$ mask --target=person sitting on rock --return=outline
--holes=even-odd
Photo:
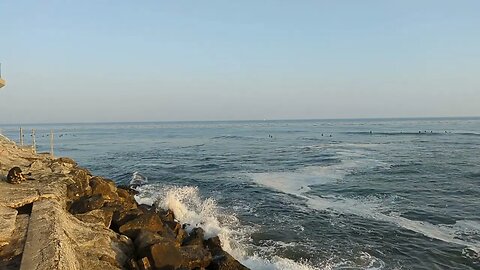
[[[24,174],[23,174],[21,169],[18,167],[14,167],[10,169],[7,175],[7,182],[13,184],[18,184],[23,181],[27,180],[26,175],[30,176],[31,174],[32,173]]]

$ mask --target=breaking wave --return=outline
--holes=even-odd
[[[248,244],[251,235],[254,231],[254,228],[242,225],[238,219],[234,214],[229,214],[220,207],[213,198],[202,198],[198,187],[188,186],[169,186],[158,184],[150,184],[137,187],[139,193],[136,197],[137,202],[141,204],[155,205],[163,209],[171,209],[174,213],[177,220],[183,224],[187,224],[186,229],[189,231],[196,227],[203,227],[206,239],[217,235],[221,240],[223,249],[229,253],[245,265],[251,269],[266,270],[299,270],[330,269],[330,267],[323,267],[321,268],[313,266],[307,262],[299,262],[274,255],[274,251],[269,251],[270,254],[256,252],[254,247]]]

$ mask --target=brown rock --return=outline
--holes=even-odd
[[[137,208],[131,209],[126,209],[122,207],[119,207],[114,213],[112,221],[115,226],[119,227],[132,220],[138,217],[144,213],[141,209]]]
[[[97,209],[101,208],[104,204],[105,202],[103,197],[99,194],[94,194],[96,195],[86,196],[81,197],[76,201],[74,201],[70,207],[69,211],[73,214],[79,214],[88,212]]]
[[[153,232],[162,232],[165,230],[162,222],[160,218],[157,214],[151,212],[149,213],[145,213],[130,221],[120,226],[119,231],[122,234],[126,235],[132,239],[134,239],[141,230],[147,230]]]
[[[108,211],[103,209],[97,209],[86,213],[81,214],[77,214],[74,216],[78,218],[78,219],[88,223],[100,223],[104,225],[105,227],[109,228],[111,224],[113,213],[112,211]]]
[[[173,242],[172,239],[166,238],[162,236],[157,233],[145,230],[141,230],[138,234],[134,241],[135,247],[137,251],[137,255],[141,256],[147,253],[145,252],[148,247],[157,243],[164,242]],[[177,247],[181,246],[177,243],[173,244]]]
[[[57,158],[54,162],[57,162],[63,164],[68,164],[72,166],[72,167],[76,167],[77,165],[77,164],[73,159],[66,157],[59,157],[61,158]]]
[[[211,263],[208,267],[209,270],[248,270],[250,269],[243,265],[234,258],[229,254],[226,252],[222,250],[221,252],[213,255],[213,259]]]
[[[76,168],[70,174],[72,177],[76,187],[77,191],[80,195],[81,196],[87,195],[91,195],[91,188],[89,185],[89,183],[91,176],[89,172],[86,169]]]
[[[155,269],[160,269],[164,270],[177,269],[182,265],[183,261],[182,255],[178,249],[173,242],[168,241],[166,242],[157,243],[149,247],[148,256],[147,256]]]
[[[211,264],[212,258],[212,254],[202,246],[194,245],[179,248],[182,255],[183,259],[182,267],[189,269],[200,268],[204,268]]]
[[[165,221],[164,224],[167,225],[168,228],[171,229],[174,235],[175,239],[178,243],[182,243],[184,240],[188,235],[188,233],[183,229],[181,224],[177,222],[173,221]]]
[[[193,245],[203,245],[204,237],[204,230],[201,228],[194,228],[192,231],[184,241],[183,240],[182,246]]]
[[[113,181],[104,179],[100,177],[93,177],[90,181],[90,186],[92,190],[92,194],[100,194],[103,196],[106,201],[118,201],[119,197],[115,190],[117,190]]]
[[[204,241],[204,243],[207,248],[211,253],[213,255],[213,259],[211,263],[207,269],[214,270],[247,270],[248,268],[243,265],[234,258],[229,254],[223,250],[221,246],[221,242],[218,236],[215,236]]]

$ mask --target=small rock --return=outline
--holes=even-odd
[[[144,257],[138,261],[138,265],[140,270],[150,270],[152,269],[151,264],[148,258],[146,257]]]

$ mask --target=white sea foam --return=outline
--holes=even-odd
[[[307,193],[311,190],[309,186],[321,185],[335,181],[340,181],[349,173],[364,166],[375,166],[374,160],[347,160],[335,165],[320,167],[309,167],[292,172],[285,172],[263,173],[251,174],[253,181],[262,186],[287,194],[293,195],[305,200],[307,206],[313,209],[330,211],[347,214],[351,214],[365,218],[391,223],[403,228],[409,230],[419,233],[427,237],[467,247],[478,254],[480,250],[480,241],[473,239],[466,240],[461,238],[461,234],[469,233],[475,235],[480,235],[480,225],[478,222],[465,220],[459,221],[454,225],[435,225],[425,221],[417,221],[408,219],[393,212],[380,199],[370,198],[363,199],[355,198],[346,198],[338,196],[318,196]]]
[[[202,199],[197,187],[185,186],[181,187],[171,186],[162,186],[158,184],[139,186],[137,189],[140,193],[135,197],[138,202],[152,205],[156,202],[159,207],[172,210],[177,220],[182,223],[190,224],[187,228],[187,230],[198,226],[204,229],[206,238],[218,235],[221,240],[223,249],[225,250],[249,268],[260,270],[302,270],[325,269],[332,269],[329,267],[321,267],[313,266],[307,262],[297,262],[287,258],[284,258],[271,254],[275,251],[265,250],[261,255],[250,251],[248,241],[253,230],[252,228],[246,226],[242,226],[234,215],[227,214],[219,208],[215,201],[211,198]]]

